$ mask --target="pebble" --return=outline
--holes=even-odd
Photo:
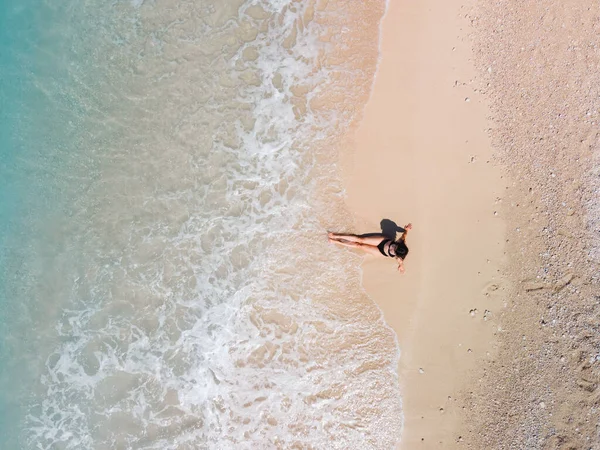
[[[424,373],[424,369],[423,368],[419,368],[419,373],[422,374]]]

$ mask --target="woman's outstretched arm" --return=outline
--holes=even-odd
[[[396,258],[398,262],[398,270],[400,273],[404,273],[405,271],[403,260],[400,258]]]
[[[405,225],[403,234],[401,235],[400,240],[405,240],[407,235],[408,231],[412,229],[412,224],[410,223],[406,225]]]

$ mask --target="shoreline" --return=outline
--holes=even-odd
[[[500,307],[499,295],[505,284],[497,275],[502,262],[504,224],[494,213],[494,202],[504,188],[499,169],[491,163],[492,152],[487,133],[487,107],[470,85],[475,74],[465,20],[458,16],[465,3],[456,0],[442,6],[430,0],[413,6],[389,1],[380,29],[380,56],[371,95],[352,141],[353,152],[343,159],[348,208],[356,217],[357,233],[379,231],[379,220],[390,219],[402,226],[411,221],[415,227],[406,240],[411,251],[406,261],[406,274],[398,275],[393,261],[367,256],[362,264],[364,289],[381,309],[387,324],[396,331],[401,353],[398,370],[403,401],[404,427],[399,448],[446,448],[460,439],[462,414],[456,396],[468,387],[470,372],[493,353],[493,339],[496,328],[493,317]]]

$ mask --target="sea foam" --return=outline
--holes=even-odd
[[[360,285],[359,256],[326,245],[325,228],[351,226],[336,165],[339,143],[359,116],[369,90],[377,58],[377,24],[385,7],[312,2],[234,0],[227,2],[140,2],[115,4],[109,20],[93,19],[104,35],[90,55],[103,70],[82,76],[81,67],[70,68],[70,79],[76,82],[83,121],[77,132],[89,160],[70,176],[85,187],[57,221],[50,225],[54,267],[45,267],[54,289],[37,285],[34,294],[53,309],[39,384],[34,390],[24,433],[30,448],[48,449],[115,448],[179,449],[214,448],[392,448],[398,439],[402,418],[396,370],[398,355],[396,338]],[[370,22],[350,26],[368,10]],[[39,81],[40,88],[52,92],[48,79]],[[87,19],[93,1],[79,9]]]

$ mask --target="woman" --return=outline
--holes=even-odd
[[[395,241],[386,235],[381,234],[359,235],[348,234],[328,233],[329,241],[350,247],[359,248],[371,254],[395,258],[398,262],[398,271],[402,273],[405,271],[403,261],[408,253],[408,248],[405,241],[408,231],[412,229],[412,224],[408,223],[402,230],[401,238]]]

